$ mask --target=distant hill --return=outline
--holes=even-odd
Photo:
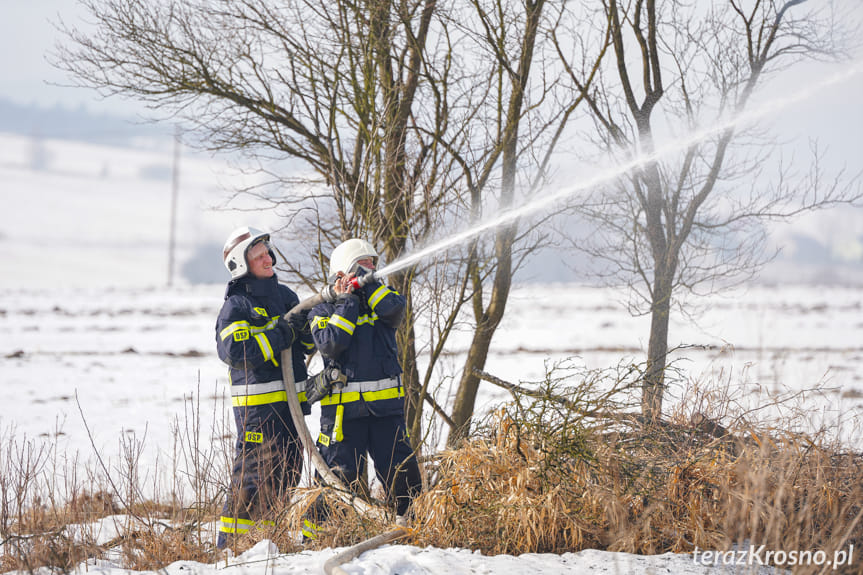
[[[103,145],[128,147],[136,140],[143,138],[153,138],[158,139],[170,137],[172,128],[168,125],[148,122],[139,118],[94,113],[83,107],[69,109],[59,106],[46,108],[33,105],[25,106],[0,98],[0,131],[32,137],[80,141]]]
[[[51,245],[67,247],[78,259],[63,253],[47,267],[69,280],[96,273],[88,268],[90,262],[101,261],[107,269],[122,272],[105,279],[116,281],[119,274],[135,282],[165,276],[172,167],[172,126],[93,112],[82,108],[24,106],[0,99],[0,176],[5,185],[4,214],[0,214],[0,255],[27,263],[26,249],[35,249],[32,262],[45,257],[44,241],[50,236]],[[180,203],[177,272],[191,283],[224,281],[224,272],[218,257],[220,243],[230,229],[254,219],[261,226],[278,227],[278,216],[272,211],[257,213],[217,209],[231,189],[248,187],[247,174],[225,175],[224,156],[196,155],[184,144],[180,181]],[[771,245],[782,249],[778,257],[758,274],[757,282],[776,284],[863,284],[863,208],[840,206],[771,229]],[[576,250],[562,246],[532,253],[514,274],[518,283],[593,282],[591,269],[595,266]],[[116,253],[95,255],[94,246],[101,246],[103,238],[110,238]],[[16,279],[29,285],[40,279],[21,272]],[[150,142],[169,143],[151,147]]]

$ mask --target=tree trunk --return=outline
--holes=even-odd
[[[477,324],[454,403],[452,418],[454,425],[447,439],[448,446],[454,446],[467,435],[474,410],[479,381],[473,370],[484,368],[492,338],[504,314],[512,280],[512,249],[518,224],[514,223],[498,230],[495,239],[495,260],[497,264],[488,308],[482,312],[482,286],[476,281],[474,300],[474,307]],[[518,166],[518,149],[519,131],[527,83],[530,73],[538,30],[545,0],[525,3],[525,31],[521,41],[521,51],[517,72],[510,75],[512,89],[507,106],[501,140],[501,207],[505,209],[512,205],[516,186],[516,173]],[[505,54],[500,54],[502,61],[506,59]]]
[[[512,247],[516,231],[516,226],[508,226],[497,233],[495,244],[495,255],[498,265],[487,310],[477,318],[477,326],[473,336],[454,403],[452,415],[454,426],[450,431],[447,441],[448,446],[453,447],[468,434],[473,413],[480,380],[474,373],[474,369],[483,370],[493,336],[504,314],[511,286],[512,266]],[[482,298],[481,286],[477,286],[474,298]],[[482,310],[482,301],[475,301],[475,310]]]
[[[387,0],[379,0],[372,5],[371,29],[376,46],[379,81],[384,93],[384,172],[381,208],[378,222],[373,222],[373,229],[387,244],[389,261],[394,261],[404,253],[409,233],[411,215],[414,210],[412,188],[407,170],[408,156],[406,145],[409,123],[419,82],[422,54],[435,4],[434,0],[425,0],[421,21],[410,45],[406,59],[398,69],[393,69],[391,17],[392,3]],[[414,424],[421,418],[423,404],[420,393],[421,387],[416,358],[416,338],[412,321],[406,321],[399,331],[401,361],[407,406],[406,421],[409,430],[420,428]],[[407,310],[411,310],[410,274],[400,273],[393,280],[407,300]],[[420,437],[412,437],[412,445],[417,448]]]
[[[452,413],[452,420],[456,425],[449,433],[447,443],[449,447],[455,447],[459,441],[468,435],[474,408],[480,380],[474,373],[474,369],[480,369],[484,366],[493,336],[494,330],[483,326],[477,328],[473,337],[457,392]]]
[[[406,411],[405,415],[407,427],[409,431],[412,445],[417,450],[422,440],[420,436],[423,406],[422,387],[417,361],[416,344],[416,333],[414,327],[414,320],[407,316],[397,334],[401,365],[403,370],[402,379],[406,397]],[[412,299],[412,292],[410,288],[410,277],[406,274],[399,274],[399,281],[393,283],[398,287],[398,291],[407,298],[406,313],[410,313],[413,308]]]
[[[651,163],[644,171],[644,184],[647,190],[645,210],[646,220],[646,232],[650,243],[654,270],[651,307],[651,327],[648,346],[647,366],[642,389],[642,413],[649,422],[658,422],[661,418],[661,413],[664,384],[665,362],[667,358],[669,313],[672,293],[674,266],[669,260],[669,250],[674,248],[672,243],[668,241],[666,226],[670,226],[670,222],[663,222],[665,199],[659,169],[657,163]],[[652,150],[653,146],[649,123],[645,122],[639,127],[641,140],[646,149]]]
[[[664,378],[668,349],[668,334],[671,291],[671,282],[669,277],[657,275],[654,281],[654,288],[651,315],[651,325],[648,346],[646,371],[642,384],[642,398],[641,402],[642,414],[649,421],[655,423],[660,421],[664,388]]]

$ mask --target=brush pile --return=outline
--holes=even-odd
[[[648,554],[709,549],[722,550],[753,543],[777,550],[823,550],[829,555],[852,544],[863,550],[863,454],[845,451],[823,438],[789,431],[776,420],[764,425],[726,414],[724,425],[699,413],[675,415],[675,421],[649,426],[632,408],[633,374],[603,374],[572,380],[549,380],[530,396],[518,395],[459,447],[436,457],[433,486],[416,502],[416,544],[443,547],[467,547],[487,554],[558,553],[593,548]]]

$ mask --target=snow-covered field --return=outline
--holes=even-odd
[[[62,452],[92,458],[94,449],[105,458],[118,457],[121,439],[145,440],[140,465],[145,469],[171,462],[176,426],[184,426],[191,410],[200,412],[203,441],[218,441],[233,430],[226,398],[226,370],[214,354],[214,324],[224,288],[219,284],[165,286],[170,178],[141,178],[170,165],[170,151],[131,152],[46,142],[48,162],[35,171],[29,163],[34,153],[26,139],[0,135],[0,192],[4,207],[0,216],[0,256],[5,263],[0,288],[0,435],[56,440]],[[863,418],[863,287],[784,287],[780,289],[761,286],[696,301],[702,312],[693,320],[677,316],[670,331],[676,366],[693,382],[724,382],[739,401],[759,405],[784,392],[820,387],[820,391],[801,398],[812,426],[826,425],[858,449]],[[505,321],[495,337],[486,371],[512,382],[540,380],[549,364],[566,359],[595,370],[626,361],[643,362],[649,319],[631,317],[623,306],[627,293],[580,285],[520,285],[513,291]],[[648,558],[592,551],[564,555],[485,558],[465,550],[424,549],[395,545],[367,554],[347,567],[349,573],[666,573],[715,573],[721,569],[698,566],[691,555],[667,555]],[[224,174],[213,169],[212,161],[184,159],[180,241],[186,258],[195,243],[218,241],[249,215],[208,210],[219,201]],[[331,551],[278,556],[264,544],[232,560],[231,572],[317,573]],[[504,391],[483,383],[479,404],[482,410],[508,398]],[[455,370],[465,349],[465,336],[452,339],[446,362]],[[171,566],[167,572],[211,572],[214,567],[184,563]],[[111,563],[89,564],[88,571],[123,573]],[[682,391],[672,386],[666,406],[672,410]],[[437,397],[445,403],[450,389],[441,386]],[[315,413],[308,426],[316,429]]]
[[[14,424],[17,433],[35,437],[60,433],[70,449],[91,450],[86,423],[98,448],[114,452],[120,435],[146,436],[150,459],[159,451],[171,453],[174,421],[182,423],[194,397],[209,430],[215,422],[214,438],[234,424],[225,415],[226,370],[215,354],[214,321],[222,300],[221,284],[171,288],[130,288],[31,290],[5,289],[0,292],[0,358],[3,374],[0,403],[16,408],[0,415],[3,429]],[[812,418],[841,418],[848,426],[863,415],[863,290],[856,288],[785,289],[752,288],[733,297],[713,301],[697,326],[678,322],[672,327],[673,342],[693,347],[677,351],[674,362],[692,380],[716,384],[727,379],[740,398],[761,402],[774,394],[822,386],[822,393],[811,398]],[[642,362],[648,318],[632,318],[618,301],[622,292],[576,285],[527,285],[514,290],[508,316],[496,336],[486,371],[513,382],[541,380],[548,364],[568,359],[592,369],[611,367],[623,360]],[[480,406],[507,400],[507,392],[483,383]],[[457,367],[465,349],[458,337],[450,344],[448,363]],[[445,402],[448,388],[442,387],[438,397]],[[671,388],[668,403],[671,408],[676,390]]]

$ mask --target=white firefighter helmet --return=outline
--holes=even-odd
[[[330,257],[330,264],[328,278],[329,283],[334,282],[339,272],[350,274],[355,272],[357,263],[359,260],[367,258],[379,258],[378,254],[372,245],[367,241],[356,238],[352,238],[338,245],[333,251]]]
[[[232,279],[236,279],[245,276],[248,272],[248,265],[246,256],[249,249],[252,245],[261,241],[269,242],[270,238],[269,233],[247,226],[243,226],[232,231],[224,245],[223,252],[223,257],[224,263],[231,275]],[[272,250],[269,251],[274,263],[276,261]]]

